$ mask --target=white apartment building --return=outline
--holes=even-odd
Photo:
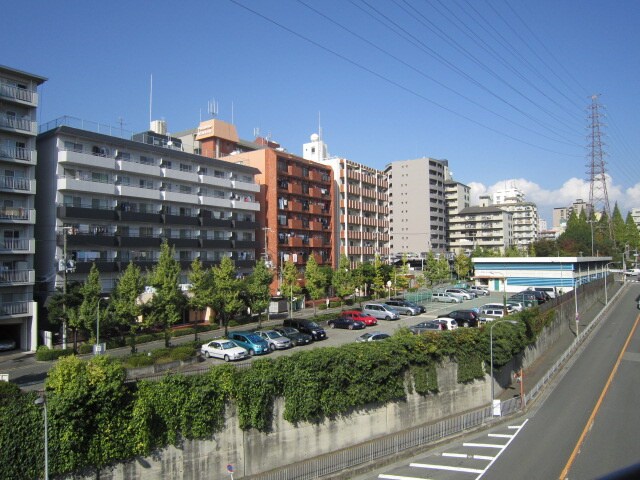
[[[391,162],[385,169],[388,181],[390,251],[392,256],[397,259],[403,255],[412,256],[424,256],[427,252],[444,253],[448,252],[447,237],[447,210],[445,194],[445,172],[449,161],[424,157],[416,159]]]
[[[33,293],[35,284],[34,257],[36,247],[34,227],[36,219],[35,213],[36,173],[37,156],[36,149],[38,94],[37,88],[48,79],[43,77],[0,65],[0,276],[0,339],[14,340],[18,349],[25,351],[35,351],[38,343],[38,315]]]
[[[513,214],[513,245],[521,250],[525,250],[533,243],[538,240],[539,234],[539,219],[537,206],[534,203],[525,201],[524,193],[516,187],[512,187],[494,192],[491,197],[492,201],[488,204],[499,206]]]
[[[93,263],[99,268],[104,293],[109,292],[130,261],[145,270],[152,268],[158,260],[161,242],[166,239],[175,251],[182,268],[184,281],[192,260],[199,258],[205,267],[215,264],[225,256],[232,257],[240,274],[249,272],[255,264],[257,216],[260,207],[257,197],[260,187],[255,182],[256,168],[184,152],[178,139],[151,131],[122,138],[85,129],[75,127],[72,119],[66,118],[44,126],[37,140],[42,159],[37,176],[39,184],[36,206],[38,211],[37,236],[40,242],[36,255],[36,272],[44,287],[41,293],[43,299],[66,281],[84,281]]]
[[[337,211],[334,218],[339,219],[334,232],[336,247],[334,251],[339,252],[339,256],[346,255],[353,266],[359,263],[373,263],[376,255],[383,259],[389,256],[389,230],[387,198],[387,180],[384,172],[353,161],[337,157],[329,157],[327,148],[318,135],[312,134],[309,142],[303,145],[303,158],[327,165],[332,168],[335,185],[336,199],[335,203]]]
[[[462,210],[457,214],[449,217],[449,229],[450,249],[456,254],[467,254],[478,248],[491,249],[502,253],[514,243],[512,213],[498,206],[481,206],[479,207],[468,207]]]
[[[640,208],[632,208],[630,211],[631,216],[639,231],[640,229]]]

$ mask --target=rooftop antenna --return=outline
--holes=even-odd
[[[322,134],[321,119],[321,115],[319,111],[318,113],[318,130],[319,140],[322,141]]]
[[[260,133],[260,128],[258,127],[254,127],[253,132],[254,138],[255,138],[259,137]]]
[[[118,117],[118,124],[120,128],[121,138],[123,135],[123,125],[125,125],[128,123],[124,122],[124,121],[123,117]]]
[[[232,100],[231,105],[231,124],[234,124],[234,103]]]
[[[150,82],[150,87],[149,106],[149,124],[151,124],[152,120],[152,105],[153,85],[153,77],[151,73]]]
[[[217,117],[218,113],[218,102],[214,99],[208,102],[208,112],[211,116],[213,118]]]

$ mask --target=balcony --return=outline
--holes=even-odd
[[[120,159],[116,159],[116,169],[124,173],[129,173],[145,175],[146,176],[161,177],[161,170],[159,166],[146,164],[128,160]]]
[[[181,248],[190,248],[194,249],[199,248],[199,243],[200,245],[199,239],[195,238],[166,238],[167,241],[170,247]]]
[[[9,318],[13,318],[23,316],[32,316],[32,311],[31,306],[32,302],[28,301],[18,301],[14,302],[9,302],[0,304],[0,319]]]
[[[294,236],[290,236],[292,237],[289,237],[288,245],[291,247],[301,247],[304,245],[303,238]]]
[[[18,103],[34,107],[36,107],[38,103],[38,96],[37,91],[24,88],[1,81],[0,82],[0,97],[3,98],[15,101]]]
[[[0,270],[0,286],[27,285],[33,285],[35,278],[35,270],[17,270],[7,269],[5,270]]]
[[[5,191],[16,193],[27,193],[35,196],[35,181],[33,181],[28,178],[23,177],[7,176],[0,176],[0,190]]]
[[[293,229],[303,229],[303,221],[300,219],[288,219],[287,226],[288,228]]]
[[[74,150],[61,150],[58,155],[58,162],[65,165],[72,164],[92,168],[105,168],[111,170],[115,170],[116,161],[112,158],[101,155],[96,155],[89,153],[73,151]]]
[[[255,259],[245,260],[247,259],[243,260],[234,260],[235,267],[238,268],[251,268],[255,267]]]
[[[287,191],[292,194],[301,195],[302,195],[302,185],[301,185],[297,183],[290,183],[289,182]]]
[[[167,168],[161,168],[162,176],[168,179],[173,179],[193,183],[197,183],[199,180],[199,175],[195,172],[190,172],[173,169]]]
[[[119,246],[124,247],[138,247],[159,248],[161,244],[161,240],[159,237],[145,236],[133,236],[117,235]]]
[[[209,186],[217,186],[229,188],[233,188],[232,180],[225,178],[218,177],[207,175],[200,175],[200,183]]]
[[[232,248],[232,244],[231,240],[227,239],[200,239],[201,248],[210,249],[227,249]]]
[[[246,191],[256,193],[260,191],[260,184],[245,182],[234,180],[231,181],[232,187],[234,189],[236,189],[240,191]]]
[[[194,216],[181,215],[165,214],[160,215],[164,224],[175,225],[180,225],[197,226],[199,225],[199,221],[198,217]]]
[[[232,228],[233,224],[231,219],[221,219],[209,216],[200,216],[199,218],[201,226],[208,227],[215,227]]]
[[[111,273],[120,271],[120,267],[119,263],[114,260],[109,261],[107,260],[99,260],[95,261],[83,261],[85,262],[77,261],[75,264],[75,273],[88,274],[94,263],[100,273]]]
[[[287,174],[293,176],[298,177],[302,177],[302,168],[298,166],[293,165],[289,165],[287,170]]]
[[[258,223],[254,221],[250,220],[241,220],[233,219],[233,228],[243,230],[254,230],[258,228]]]
[[[22,163],[36,165],[37,154],[35,150],[31,150],[26,148],[16,147],[9,147],[5,145],[0,145],[0,159],[5,159]]]
[[[82,219],[110,221],[118,220],[118,215],[114,209],[105,209],[97,208],[87,205],[82,206],[58,205],[57,208],[57,217],[63,219]]]
[[[256,244],[255,240],[232,240],[233,248],[240,249],[250,249],[252,250],[256,248]]]
[[[241,199],[237,200],[231,200],[231,208],[241,210],[256,211],[260,211],[260,202],[250,200],[249,197]]]
[[[162,223],[162,218],[161,214],[155,213],[145,212],[129,211],[131,210],[117,210],[118,220],[125,222],[134,222],[147,223],[158,224]]]
[[[61,176],[57,179],[57,189],[61,191],[71,191],[90,192],[96,194],[114,195],[116,192],[115,184],[111,183],[93,181],[90,176],[86,175],[82,176],[77,176],[76,178]],[[157,199],[157,191],[156,194]]]
[[[35,239],[19,238],[5,238],[2,240],[0,240],[0,254],[35,254]]]
[[[309,242],[309,246],[313,248],[317,248],[326,247],[331,243],[327,240],[323,238],[317,237],[312,237]]]
[[[153,188],[145,188],[133,186],[125,185],[115,185],[115,194],[119,196],[126,197],[131,197],[140,199],[159,200],[161,199],[160,193],[157,189]]]
[[[231,200],[223,198],[208,196],[201,195],[199,198],[200,204],[205,206],[209,206],[227,208],[231,208]]]
[[[67,234],[67,245],[71,247],[78,246],[114,247],[117,246],[117,239],[115,235],[109,233],[85,232],[78,232],[76,233]],[[58,234],[58,245],[63,245],[63,235]]]
[[[12,223],[31,224],[35,223],[36,215],[35,209],[30,209],[19,207],[0,207],[0,223]]]
[[[37,133],[37,123],[27,118],[18,118],[14,116],[10,115],[2,114],[0,117],[0,129],[2,129],[11,132],[34,135],[38,134]]]
[[[165,190],[160,191],[162,201],[165,201],[181,203],[196,204],[198,203],[198,196],[194,193],[183,193]]]

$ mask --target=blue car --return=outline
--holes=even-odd
[[[227,338],[233,341],[238,345],[246,349],[250,356],[269,353],[269,344],[257,334],[252,332],[236,331],[238,332],[229,332]]]

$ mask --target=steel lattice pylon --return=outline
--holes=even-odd
[[[594,214],[601,213],[607,213],[609,235],[613,240],[613,233],[611,213],[607,190],[606,179],[606,175],[602,136],[602,131],[603,123],[600,121],[603,115],[602,108],[598,102],[599,95],[593,95],[591,98],[592,102],[589,108],[590,129],[589,140],[589,161],[587,165],[590,184],[589,197],[589,204]]]

